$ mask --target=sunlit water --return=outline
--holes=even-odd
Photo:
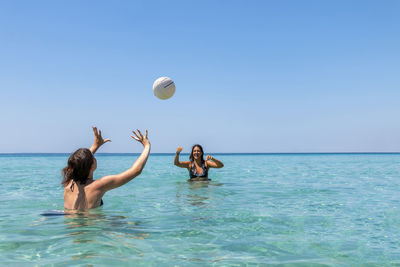
[[[67,155],[0,155],[0,264],[11,266],[53,265],[156,266],[243,266],[247,265],[322,266],[400,266],[400,154],[314,154],[310,155],[213,155],[225,163],[224,169],[212,169],[209,173],[212,182],[187,182],[188,172],[173,165],[173,155],[151,155],[144,171],[139,177],[122,187],[109,192],[104,196],[104,206],[85,213],[62,216],[42,216],[42,212],[63,211],[63,190],[60,185],[60,171],[66,163]],[[94,177],[118,173],[131,166],[138,155],[98,155],[98,168]]]

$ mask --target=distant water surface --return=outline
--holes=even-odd
[[[68,154],[1,154],[0,162],[0,264],[10,266],[33,265],[156,266],[243,266],[247,265],[282,266],[400,266],[400,154],[215,154],[226,166],[222,169],[211,169],[209,174],[212,181],[208,183],[201,182],[189,183],[187,170],[173,166],[173,155],[151,155],[143,173],[127,185],[107,193],[104,198],[104,206],[87,212],[63,216],[42,216],[45,212],[63,211],[63,190],[60,185],[61,179],[60,171],[65,166]],[[119,173],[129,167],[138,157],[133,154],[99,154],[96,178],[109,174]]]

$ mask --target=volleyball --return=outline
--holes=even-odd
[[[168,99],[174,95],[176,89],[175,86],[174,81],[167,77],[160,77],[154,82],[153,87],[153,91],[154,95],[160,99],[164,99],[162,100]]]

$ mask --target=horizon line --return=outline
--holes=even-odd
[[[264,155],[295,154],[400,154],[400,151],[395,152],[217,152],[205,153],[207,154],[230,155]],[[62,155],[71,154],[71,152],[0,152],[0,155],[25,155],[29,154],[31,155],[35,154],[40,155],[46,154],[57,155]],[[122,155],[126,155],[135,154],[133,155],[141,154],[141,152],[100,152],[95,155],[115,155],[117,154]],[[177,153],[165,152],[155,152],[149,154],[158,155],[174,155]],[[181,154],[185,155],[189,155],[189,152],[182,152]]]

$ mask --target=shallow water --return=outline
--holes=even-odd
[[[173,155],[151,155],[144,171],[139,177],[122,187],[109,192],[104,197],[104,206],[87,212],[62,216],[42,216],[42,212],[63,211],[63,191],[60,185],[60,171],[66,163],[67,155],[3,155],[0,159],[0,261],[2,265],[18,266],[25,265],[79,265],[162,266],[243,266],[247,265],[296,266],[400,266],[400,154],[300,154],[278,155],[214,155],[226,164],[223,169],[212,169],[209,173],[212,182],[187,182],[188,172],[173,165]],[[100,155],[95,177],[117,173],[131,166],[138,155]]]

